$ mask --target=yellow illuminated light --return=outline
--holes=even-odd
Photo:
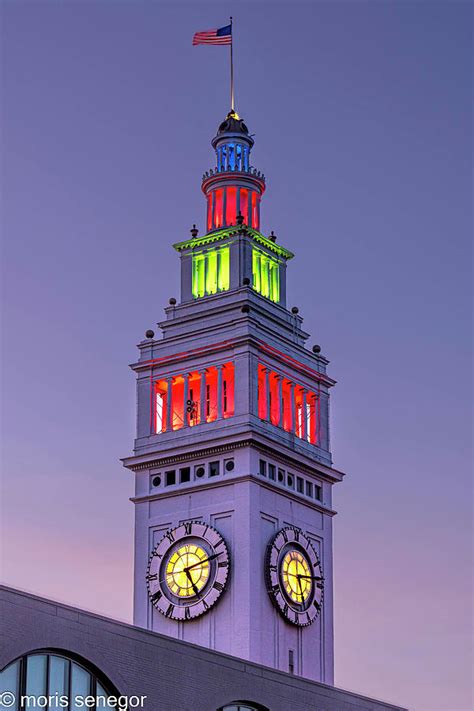
[[[313,583],[311,577],[311,569],[305,557],[299,551],[291,550],[284,556],[281,568],[284,588],[288,596],[296,603],[303,603],[307,600],[311,593]]]
[[[195,595],[201,591],[205,585],[209,577],[209,568],[208,555],[204,549],[197,545],[193,544],[186,544],[175,551],[170,558],[166,567],[166,582],[170,591],[175,595],[182,597],[190,597]]]

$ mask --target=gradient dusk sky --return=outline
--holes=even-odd
[[[170,244],[186,238],[194,221],[204,232],[205,204],[200,189],[201,174],[214,165],[210,139],[228,110],[228,48],[190,46],[194,31],[222,25],[235,16],[236,107],[255,135],[253,162],[268,178],[262,206],[262,228],[297,254],[289,266],[289,307],[297,304],[313,343],[320,343],[336,381],[331,408],[333,463],[348,474],[335,491],[335,565],[336,685],[408,706],[417,711],[467,711],[472,708],[470,670],[471,617],[470,340],[470,226],[472,5],[466,2],[148,2],[144,1],[2,2],[1,6],[2,97],[3,369],[3,578],[8,584],[121,619],[131,620],[133,517],[131,474],[118,461],[131,453],[135,422],[134,376],[126,366],[136,358],[135,344],[159,321],[170,296],[179,297],[179,259]]]

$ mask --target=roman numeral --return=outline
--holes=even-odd
[[[214,588],[220,592],[224,589],[224,585],[218,581],[215,581],[213,585],[213,589]]]
[[[185,620],[189,620],[191,618],[190,611],[189,607],[186,607],[185,610]]]
[[[186,522],[184,523],[185,531],[186,535],[190,535],[192,531],[192,522]]]
[[[318,601],[316,600],[314,600],[314,604],[313,602],[315,608],[319,611],[321,608],[321,607]]]
[[[272,572],[276,572],[277,570],[277,566],[275,565],[269,565],[269,570]]]
[[[284,528],[281,532],[284,539],[285,543],[287,543],[289,539],[288,540],[288,535],[286,530]]]
[[[228,561],[225,560],[218,563],[218,567],[221,568],[227,568],[229,564]]]
[[[157,557],[161,559],[162,558],[162,554],[158,553],[157,550],[155,550],[152,552],[152,556]]]
[[[170,543],[173,543],[175,540],[173,531],[170,531],[166,533],[166,537],[167,537]]]
[[[165,616],[171,618],[173,614],[175,606],[172,604],[170,604],[165,613]]]
[[[299,542],[300,535],[300,531],[297,529],[295,529],[294,532],[295,541],[298,542]]]
[[[308,612],[306,612],[306,619],[308,624],[310,624],[311,620]]]
[[[148,574],[146,577],[147,581],[152,581],[157,579],[158,575],[156,573],[154,574]]]
[[[202,600],[202,601],[204,608],[204,609],[206,612],[209,608],[209,606],[205,599]]]
[[[151,598],[152,603],[156,603],[157,602],[161,599],[162,595],[162,592],[159,590],[152,595]]]
[[[285,603],[283,611],[283,614],[288,617],[289,607],[287,603]]]
[[[280,588],[279,584],[276,584],[272,586],[271,590],[275,595],[280,592]]]
[[[216,550],[219,546],[224,544],[224,541],[221,537],[218,542],[217,542],[214,547]]]

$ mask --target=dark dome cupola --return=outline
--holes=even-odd
[[[216,153],[216,167],[203,175],[202,189],[207,199],[207,230],[210,231],[237,224],[237,215],[242,214],[245,225],[258,229],[260,228],[260,200],[265,188],[265,177],[250,165],[250,155],[254,142],[245,123],[235,111],[230,111],[223,122],[219,125],[216,136],[210,141]]]

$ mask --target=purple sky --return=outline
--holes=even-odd
[[[274,229],[280,242],[297,254],[289,269],[289,306],[298,305],[313,343],[320,343],[338,383],[332,399],[332,441],[335,465],[348,473],[335,492],[336,684],[425,711],[466,711],[471,708],[469,692],[470,597],[469,290],[471,6],[463,2],[174,2],[2,2],[2,83],[3,379],[4,580],[12,585],[129,621],[131,614],[133,513],[131,476],[117,460],[131,453],[135,416],[134,380],[126,365],[136,358],[135,343],[161,318],[169,296],[179,296],[179,263],[170,243],[186,238],[193,221],[204,231],[205,204],[199,188],[202,172],[214,165],[210,140],[228,109],[228,49],[191,46],[192,32],[223,24],[234,14],[237,108],[255,135],[254,164],[267,175],[267,191],[262,204],[263,232]]]

